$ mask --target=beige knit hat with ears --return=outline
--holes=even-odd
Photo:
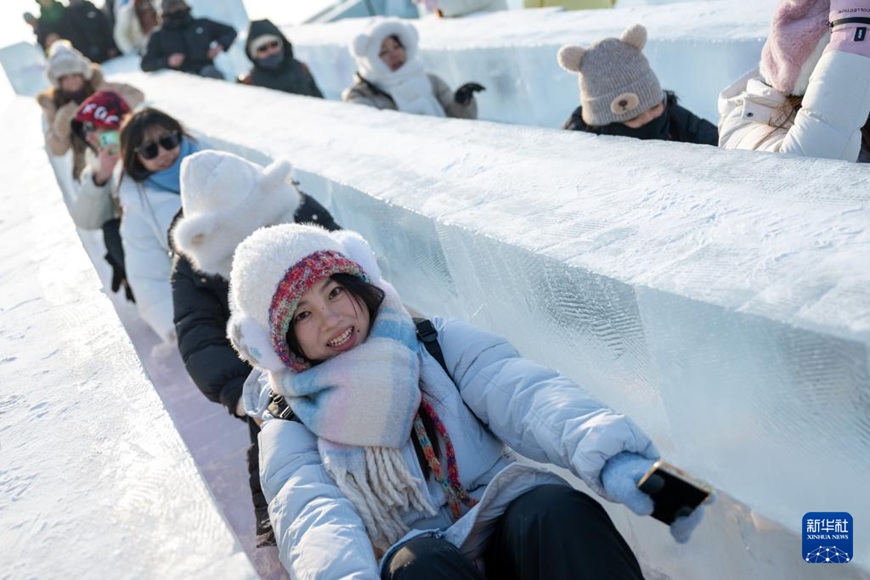
[[[592,45],[587,49],[574,45],[563,46],[558,52],[558,61],[561,67],[570,72],[578,73],[581,99],[583,121],[589,125],[598,127],[629,120],[652,108],[663,100],[664,95],[658,80],[642,52],[647,40],[647,31],[642,25],[636,24],[627,28],[619,38],[607,38]]]
[[[76,74],[81,74],[87,80],[91,80],[93,73],[92,62],[86,57],[72,46],[68,40],[58,40],[51,45],[47,59],[46,69],[46,76],[53,86],[59,87],[59,79],[65,75]]]

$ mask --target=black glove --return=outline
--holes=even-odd
[[[124,268],[120,265],[107,253],[104,258],[110,265],[112,269],[111,289],[113,293],[118,292],[121,287],[124,287],[126,299],[131,302],[136,303],[131,289],[127,281]]]
[[[483,91],[486,90],[484,86],[474,82],[469,82],[458,88],[454,97],[455,102],[463,106],[468,104],[471,100],[475,92]]]

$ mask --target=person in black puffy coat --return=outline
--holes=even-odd
[[[191,10],[184,0],[162,0],[162,25],[153,31],[141,62],[142,71],[150,72],[166,68],[213,78],[224,78],[213,63],[214,59],[220,52],[228,50],[237,36],[236,30],[228,25],[205,18],[194,18],[191,14]]]
[[[114,40],[112,24],[106,14],[89,1],[81,0],[70,0],[66,13],[68,25],[68,38],[73,46],[94,62],[101,63],[120,54]]]
[[[294,58],[292,44],[270,20],[255,20],[250,23],[245,50],[246,54],[253,64],[253,68],[239,79],[241,83],[273,89],[295,94],[322,98],[323,96],[307,66]]]
[[[718,131],[716,126],[680,106],[674,93],[662,90],[659,81],[642,52],[647,40],[646,29],[638,24],[627,28],[619,38],[606,38],[587,48],[571,45],[563,46],[558,53],[559,64],[567,71],[578,73],[582,105],[576,109],[564,125],[563,129],[649,140],[675,141],[718,146]]]
[[[226,335],[226,327],[230,315],[228,282],[234,247],[257,228],[280,223],[314,223],[331,230],[340,229],[328,211],[314,199],[300,192],[289,178],[292,168],[286,161],[275,162],[265,169],[232,154],[209,150],[194,154],[184,161],[181,170],[181,194],[182,208],[170,229],[170,244],[175,253],[171,278],[175,325],[179,349],[187,371],[196,385],[209,400],[224,405],[230,414],[248,422],[251,445],[248,451],[249,479],[256,520],[257,546],[275,545],[264,496],[260,487],[257,438],[259,427],[246,413],[241,398],[243,385],[252,368],[237,356]]]

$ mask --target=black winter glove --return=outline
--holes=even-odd
[[[465,106],[471,101],[475,92],[483,91],[486,90],[484,86],[474,82],[469,82],[459,87],[455,93],[454,99],[456,103]]]
[[[104,257],[112,268],[111,290],[114,293],[118,292],[121,287],[124,286],[125,295],[127,300],[136,303],[131,289],[127,281],[124,268],[116,263],[116,262],[108,253]]]

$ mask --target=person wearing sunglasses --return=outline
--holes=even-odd
[[[141,316],[164,342],[175,343],[175,336],[170,278],[171,266],[170,249],[167,236],[174,217],[181,207],[180,194],[180,169],[182,160],[204,147],[187,133],[179,121],[162,111],[147,107],[127,118],[120,131],[121,171],[119,197],[123,214],[120,233],[126,260],[127,277],[136,298],[137,307]]]
[[[291,43],[271,21],[265,19],[252,21],[249,28],[245,50],[246,54],[254,66],[247,74],[240,76],[239,82],[250,85],[259,86],[290,93],[321,98],[323,96],[307,66],[294,58]]]

